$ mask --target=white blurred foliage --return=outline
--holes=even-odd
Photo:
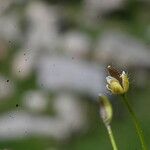
[[[4,13],[8,13],[7,12],[10,8],[11,7],[15,4],[25,4],[23,3],[27,1],[25,0],[0,0],[0,15],[3,15]]]
[[[104,77],[103,70],[102,72],[103,67],[99,65],[97,65],[93,63],[89,63],[85,61],[79,60],[74,60],[64,57],[60,56],[62,57],[44,57],[40,59],[39,60],[37,64],[37,77],[38,81],[37,81],[40,86],[42,83],[45,88],[53,91],[72,90],[79,92],[87,93],[93,96],[97,95],[100,92],[104,91],[104,80],[103,82]]]
[[[81,130],[86,129],[84,125],[85,125],[86,121],[85,111],[82,107],[77,98],[76,98],[71,95],[65,94],[66,93],[59,95],[54,103],[54,107],[57,114],[55,117],[45,116],[40,116],[32,115],[26,112],[18,110],[12,112],[8,112],[0,117],[0,139],[2,140],[6,139],[21,138],[28,136],[34,135],[41,136],[46,136],[55,138],[59,140],[68,138],[73,132]]]
[[[100,15],[104,15],[102,14],[107,13],[111,11],[119,8],[122,7],[125,0],[84,0],[84,13],[85,17],[84,18],[86,22],[93,23],[97,21],[97,17]]]
[[[86,56],[87,56],[87,55],[89,52],[91,45],[91,40],[88,36],[88,35],[85,34],[78,31],[71,31],[69,32],[64,35],[63,36],[61,41],[62,43],[62,49],[64,49],[64,52],[67,54],[72,56],[76,58],[80,58]]]
[[[12,81],[11,81],[7,78],[4,76],[0,75],[0,99],[5,99],[10,98],[13,94],[15,90],[15,87]]]
[[[87,7],[94,8],[92,10],[96,9],[97,11],[102,12],[107,12],[120,7],[124,1],[125,0],[85,0],[85,3]]]
[[[150,67],[150,52],[148,48],[148,47],[145,46],[145,44],[129,35],[128,34],[116,31],[109,31],[105,32],[104,32],[97,42],[97,44],[95,52],[95,57],[98,61],[107,63],[109,62],[113,62],[113,64],[119,64],[120,66],[125,64],[128,66],[139,66],[143,67],[145,66]]]
[[[54,51],[57,46],[57,41],[58,36],[57,31],[57,20],[58,18],[57,9],[56,7],[47,5],[43,2],[42,1],[38,2],[35,1],[28,4],[26,11],[26,18],[28,19],[29,27],[27,34],[27,37],[25,41],[25,45],[24,47],[37,50],[37,51],[45,49],[52,51],[53,49]]]
[[[2,1],[2,0],[0,2],[0,15],[3,13],[10,7],[14,0],[6,0]]]
[[[15,12],[11,12],[13,13],[10,13],[6,15],[1,16],[0,19],[0,37],[3,38],[8,41],[21,41],[22,38],[21,33],[19,26],[19,15]]]
[[[19,52],[15,54],[13,63],[12,64],[12,70],[13,74],[15,74],[17,78],[24,79],[30,76],[32,71],[34,68],[36,63],[43,53],[50,54],[52,53],[50,52],[55,52],[56,48],[59,44],[57,43],[59,42],[56,24],[58,17],[56,8],[52,6],[49,6],[42,2],[37,1],[39,2],[34,1],[34,2],[29,3],[26,10],[26,17],[28,21],[28,29],[26,35],[24,39],[23,45]],[[23,54],[25,53],[26,55]]]
[[[64,93],[60,93],[56,99],[55,98],[54,105],[55,109],[56,107],[57,112],[62,119],[64,119],[64,120],[68,125],[69,126],[68,130],[72,130],[76,129],[77,130],[81,130],[81,128],[85,128],[88,126],[84,124],[86,123],[86,118],[85,116],[84,111],[84,110],[81,105],[81,104],[78,99],[74,96],[70,94]]]
[[[45,110],[46,110],[48,102],[48,98],[44,92],[37,90],[33,91],[27,91],[24,95],[23,102],[24,106],[32,112],[41,112]]]
[[[24,79],[30,76],[34,68],[35,61],[36,57],[36,52],[33,50],[20,50],[22,51],[18,51],[14,56],[12,63],[12,72],[16,77],[20,79]]]

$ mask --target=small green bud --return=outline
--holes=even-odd
[[[106,96],[102,95],[99,95],[100,109],[100,115],[105,125],[109,125],[112,119],[113,113],[112,106],[109,100]]]

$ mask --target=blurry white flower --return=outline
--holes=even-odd
[[[47,96],[41,91],[29,91],[27,92],[26,92],[24,96],[23,101],[24,106],[28,107],[26,108],[28,109],[32,112],[41,112],[45,110],[46,110],[48,102]]]
[[[102,15],[111,11],[119,8],[122,7],[123,4],[125,0],[84,0],[84,18],[83,18],[86,22],[86,23],[90,24],[94,24],[98,22],[96,21],[100,21],[98,20],[103,18],[101,17]]]
[[[54,109],[57,115],[53,116],[49,116],[49,115],[45,116],[41,115],[39,116],[35,114],[30,114],[26,112],[19,110],[11,112],[8,112],[0,116],[0,139],[5,140],[17,138],[22,138],[28,136],[41,136],[50,137],[54,138],[58,140],[63,140],[71,136],[71,134],[80,130],[83,131],[83,129],[86,129],[85,123],[86,120],[85,111],[81,105],[77,98],[76,99],[73,95],[69,95],[64,93],[65,94],[58,95],[54,102]]]
[[[99,39],[97,43],[96,49],[95,52],[95,58],[100,62],[106,63],[111,62],[112,62],[117,65],[118,64],[124,66],[124,64],[128,65],[129,66],[137,66],[150,67],[150,53],[148,48],[141,41],[137,40],[130,36],[125,33],[116,31],[108,31],[104,33],[103,33]]]
[[[14,56],[12,63],[12,71],[15,76],[20,79],[25,79],[30,76],[33,70],[35,62],[36,54],[33,50],[24,50],[26,51],[21,50],[17,52]]]
[[[26,48],[27,47],[28,47],[37,51],[41,50],[42,51],[46,49],[46,50],[53,51],[55,50],[58,44],[58,40],[57,27],[56,23],[58,19],[57,11],[56,7],[49,6],[44,3],[45,2],[39,1],[35,1],[28,4],[26,11],[26,16],[28,20],[29,24],[28,30],[27,33],[27,37],[24,43]]]
[[[15,12],[11,12],[13,13],[9,13],[8,15],[1,16],[0,19],[0,36],[6,40],[9,41],[21,41],[22,38],[21,33],[19,26],[19,15]]]
[[[11,81],[7,78],[4,76],[0,75],[0,99],[5,99],[10,98],[13,94],[15,90],[15,87],[12,81]]]
[[[38,81],[37,81],[39,85],[43,84],[43,87],[50,90],[55,91],[60,91],[64,90],[68,91],[72,90],[78,92],[87,93],[90,95],[94,96],[98,94],[99,92],[103,92],[104,88],[104,83],[103,79],[104,75],[102,70],[102,66],[91,63],[85,61],[68,59],[69,58],[63,57],[44,57],[40,59],[39,58],[37,65],[37,77]]]
[[[70,31],[72,32],[69,32],[64,35],[63,36],[61,42],[62,40],[62,47],[67,55],[69,55],[76,58],[81,58],[87,56],[89,52],[91,44],[91,41],[89,37],[85,34],[75,31]]]
[[[62,94],[59,94],[56,98],[54,102],[54,106],[57,111],[57,112],[62,119],[68,124],[68,130],[72,131],[75,130],[76,130],[76,131],[81,129],[82,128],[86,128],[86,123],[85,125],[86,119],[84,107],[82,107],[80,102],[79,102],[78,98],[70,94],[64,93],[60,93]]]

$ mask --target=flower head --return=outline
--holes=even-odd
[[[113,113],[112,106],[108,98],[104,95],[99,95],[100,109],[100,115],[105,125],[109,125],[112,119]]]
[[[109,66],[107,67],[109,74],[110,75],[106,77],[107,83],[106,87],[108,87],[106,88],[114,94],[123,94],[127,92],[129,88],[129,82],[127,74],[126,75],[125,71],[122,71],[122,73],[118,73],[120,72],[111,66]]]

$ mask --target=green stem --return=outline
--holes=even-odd
[[[114,137],[112,130],[110,125],[106,125],[106,126],[109,136],[112,146],[113,150],[118,150]]]
[[[132,109],[132,108],[129,102],[128,101],[128,100],[125,94],[123,95],[122,96],[123,100],[128,109],[128,110],[131,115],[133,121],[135,125],[137,134],[138,134],[141,144],[143,150],[148,150],[145,143],[143,132],[139,122],[133,110]]]

